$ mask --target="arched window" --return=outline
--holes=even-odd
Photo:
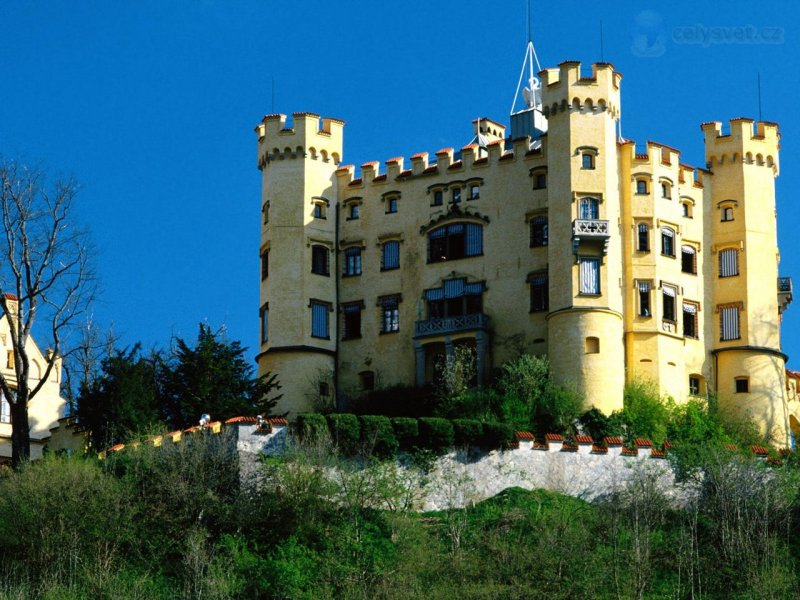
[[[594,220],[599,219],[599,203],[597,199],[593,198],[582,198],[580,205],[580,218],[586,220]]]
[[[663,227],[661,231],[662,249],[662,255],[671,257],[675,257],[675,231],[668,227]]]
[[[642,195],[642,194],[646,194],[648,193],[646,180],[642,179],[640,179],[636,181],[636,193]]]
[[[442,262],[467,257],[483,255],[482,225],[474,223],[453,223],[431,230],[428,235],[428,263]]]
[[[734,210],[732,206],[728,206],[721,209],[721,221],[725,222],[734,221]]]

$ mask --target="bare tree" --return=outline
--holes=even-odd
[[[50,377],[63,352],[64,338],[71,325],[84,313],[94,294],[95,289],[93,273],[90,267],[87,234],[72,223],[72,207],[79,187],[74,179],[59,179],[49,185],[43,171],[38,168],[29,168],[15,161],[0,158],[0,207],[6,244],[0,243],[0,314],[8,319],[12,348],[15,356],[13,374],[9,376],[0,372],[0,388],[10,404],[12,427],[12,464],[16,467],[30,458],[30,440],[28,410],[29,403],[41,390]],[[34,323],[41,323],[39,331],[50,348],[44,353],[45,367],[38,381],[30,377],[32,343],[31,336]]]

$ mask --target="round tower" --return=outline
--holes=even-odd
[[[541,71],[543,111],[548,120],[546,152],[548,168],[548,187],[560,192],[550,197],[548,211],[550,241],[548,251],[550,312],[548,316],[548,353],[554,378],[561,383],[576,386],[586,399],[587,408],[593,406],[607,413],[622,407],[624,380],[623,264],[617,145],[617,131],[620,114],[620,74],[608,63],[593,64],[591,77],[582,77],[580,62],[564,62],[558,68]]]
[[[779,276],[774,179],[778,174],[779,133],[777,124],[765,122],[754,123],[752,119],[739,118],[730,120],[730,134],[723,135],[721,122],[704,123],[701,127],[704,133],[706,160],[712,174],[709,204],[706,208],[711,225],[712,252],[717,256],[713,266],[712,295],[714,306],[714,381],[721,408],[751,417],[778,444],[789,445],[785,366],[786,356],[781,352],[780,331],[780,314],[791,295],[791,282]]]
[[[336,245],[337,205],[335,172],[342,154],[343,122],[309,113],[294,113],[291,125],[284,114],[267,115],[256,128],[258,139],[258,167],[262,173],[260,312],[260,350],[257,358],[259,376],[269,372],[277,374],[283,395],[276,410],[294,414],[332,403],[334,394],[337,327]]]

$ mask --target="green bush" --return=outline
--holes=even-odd
[[[342,453],[346,455],[352,455],[358,452],[361,432],[361,426],[358,417],[352,414],[331,413],[327,417],[328,424],[333,442]]]
[[[483,432],[483,426],[481,422],[473,419],[452,419],[454,434],[454,441],[457,446],[478,446],[481,444]]]
[[[507,442],[514,440],[514,432],[512,427],[509,423],[489,422],[483,424],[483,433],[481,446],[485,449],[505,449]]]
[[[579,418],[579,422],[585,434],[589,435],[597,442],[601,442],[605,437],[614,436],[624,436],[625,432],[623,419],[620,413],[616,412],[609,416],[607,416],[596,408],[593,408],[586,412]]]
[[[361,417],[361,440],[365,448],[374,455],[382,458],[386,458],[394,456],[398,449],[398,442],[395,436],[390,419],[386,416],[372,415],[366,415]]]
[[[397,441],[398,441],[400,448],[408,450],[412,449],[418,444],[419,434],[419,424],[417,418],[403,417],[396,417],[391,420]]]
[[[625,385],[624,393],[622,417],[627,426],[629,440],[636,437],[645,437],[660,445],[666,438],[668,425],[673,404],[671,400],[665,400],[660,397],[658,389],[653,382],[644,380],[635,380]]]
[[[424,417],[419,419],[419,433],[420,445],[424,447],[438,452],[445,451],[452,447],[454,443],[454,431],[452,422],[446,419],[434,417]]]
[[[328,434],[328,427],[324,416],[317,413],[302,413],[297,416],[296,425],[296,430],[301,440],[305,442],[314,442],[327,438]]]

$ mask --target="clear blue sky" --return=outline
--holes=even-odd
[[[50,1],[2,1],[0,13],[0,153],[44,164],[50,171],[74,174],[83,186],[78,215],[92,230],[104,294],[94,310],[99,322],[113,325],[124,341],[166,346],[171,335],[194,337],[198,321],[227,325],[229,335],[254,349],[257,345],[260,173],[256,170],[255,124],[272,109],[272,82],[275,78],[275,112],[309,111],[346,120],[344,162],[356,164],[469,143],[472,119],[483,115],[506,123],[527,39],[525,0],[498,2],[276,2],[272,0],[140,0]],[[604,57],[622,73],[623,135],[640,143],[652,139],[683,150],[682,161],[703,167],[702,121],[758,115],[756,77],[761,72],[763,118],[780,123],[782,135],[781,174],[777,184],[781,273],[800,281],[800,212],[794,206],[800,183],[798,3],[789,0],[655,3],[636,1],[556,3],[533,0],[533,37],[544,68],[572,58],[587,63],[600,60],[600,19],[604,30]],[[800,368],[800,297],[784,318],[784,346],[793,368]],[[715,38],[688,44],[690,37],[715,32]]]

